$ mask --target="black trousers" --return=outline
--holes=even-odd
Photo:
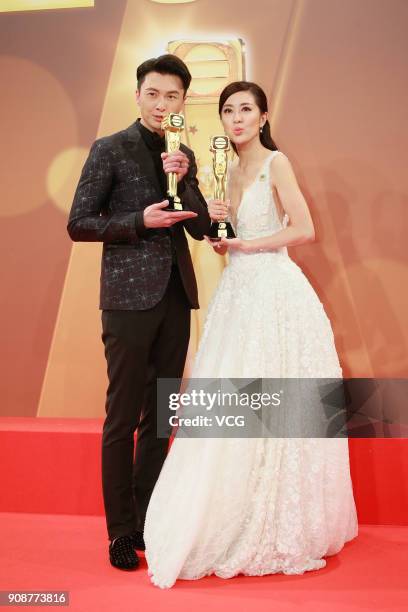
[[[123,535],[128,535],[136,530],[143,531],[146,512],[150,497],[166,456],[168,448],[168,438],[157,438],[157,409],[168,410],[168,406],[157,407],[156,396],[156,379],[161,377],[172,378],[182,378],[190,334],[190,308],[177,267],[173,266],[168,286],[163,298],[155,307],[144,311],[106,310],[102,312],[102,338],[105,348],[109,383],[106,400],[106,417],[103,428],[102,445],[102,475],[103,493],[108,535],[110,539]],[[134,433],[137,429],[136,453],[134,451]]]

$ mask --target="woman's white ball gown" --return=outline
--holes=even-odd
[[[171,587],[177,579],[197,579],[211,573],[227,579],[238,574],[259,575],[275,573],[296,574],[325,567],[324,557],[339,552],[344,544],[357,535],[357,517],[351,482],[347,439],[304,438],[188,439],[176,437],[151,497],[145,524],[146,557],[152,582],[162,588]],[[211,303],[191,376],[201,378],[280,378],[341,378],[342,374],[329,321],[322,304],[302,271],[283,248],[278,251],[249,254],[232,253]],[[236,233],[239,238],[251,239],[272,234],[286,225],[287,217],[280,221],[269,183],[269,167],[273,156],[283,154],[275,150],[269,156],[252,185],[245,191],[237,214]]]

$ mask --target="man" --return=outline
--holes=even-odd
[[[143,527],[149,499],[167,453],[168,438],[157,438],[156,377],[177,378],[182,377],[190,333],[190,310],[199,308],[196,282],[184,227],[194,239],[201,240],[209,232],[210,221],[205,200],[199,190],[193,152],[183,144],[178,152],[167,155],[161,121],[169,113],[182,111],[191,76],[186,65],[178,57],[168,54],[146,61],[138,67],[136,97],[142,117],[128,128],[110,136],[96,140],[85,163],[75,195],[68,223],[69,236],[75,241],[103,241],[100,304],[104,345],[109,381],[102,441],[102,480],[111,565],[123,569],[135,569],[139,562],[135,549],[144,550]],[[176,172],[183,211],[165,211],[168,172]],[[134,459],[134,433],[137,428],[137,444]]]

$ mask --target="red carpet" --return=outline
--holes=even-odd
[[[144,558],[137,572],[123,572],[110,566],[107,553],[108,544],[101,493],[100,454],[102,419],[0,418],[0,463],[1,467],[0,495],[0,590],[53,590],[70,591],[70,610],[88,612],[165,611],[248,612],[302,610],[329,612],[363,610],[408,610],[408,526],[407,498],[408,464],[408,439],[350,440],[350,460],[354,491],[361,526],[359,538],[347,544],[338,556],[329,558],[326,569],[300,576],[239,577],[226,581],[212,576],[196,582],[179,581],[171,591],[163,591],[152,586],[148,578]],[[30,606],[22,608],[36,610],[45,608]]]
[[[326,569],[298,576],[239,577],[229,580],[210,577],[194,582],[180,581],[170,590],[159,590],[149,582],[144,558],[137,572],[123,572],[111,567],[107,558],[107,542],[103,517],[1,513],[0,518],[1,558],[0,590],[66,590],[70,592],[70,607],[61,609],[85,612],[171,611],[236,612],[246,611],[257,612],[270,611],[283,612],[297,610],[331,612],[365,610],[404,610],[408,608],[407,554],[408,528],[393,526],[361,526],[359,537],[346,545],[339,555],[329,558]],[[25,607],[26,610],[43,608]]]

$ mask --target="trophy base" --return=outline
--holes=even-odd
[[[180,198],[176,195],[174,196],[167,194],[166,199],[169,201],[169,205],[163,210],[170,211],[182,211],[183,209]]]
[[[234,231],[230,222],[226,221],[220,222],[214,222],[211,224],[210,231],[208,235],[210,239],[215,242],[219,241],[223,238],[231,239],[236,237]]]

